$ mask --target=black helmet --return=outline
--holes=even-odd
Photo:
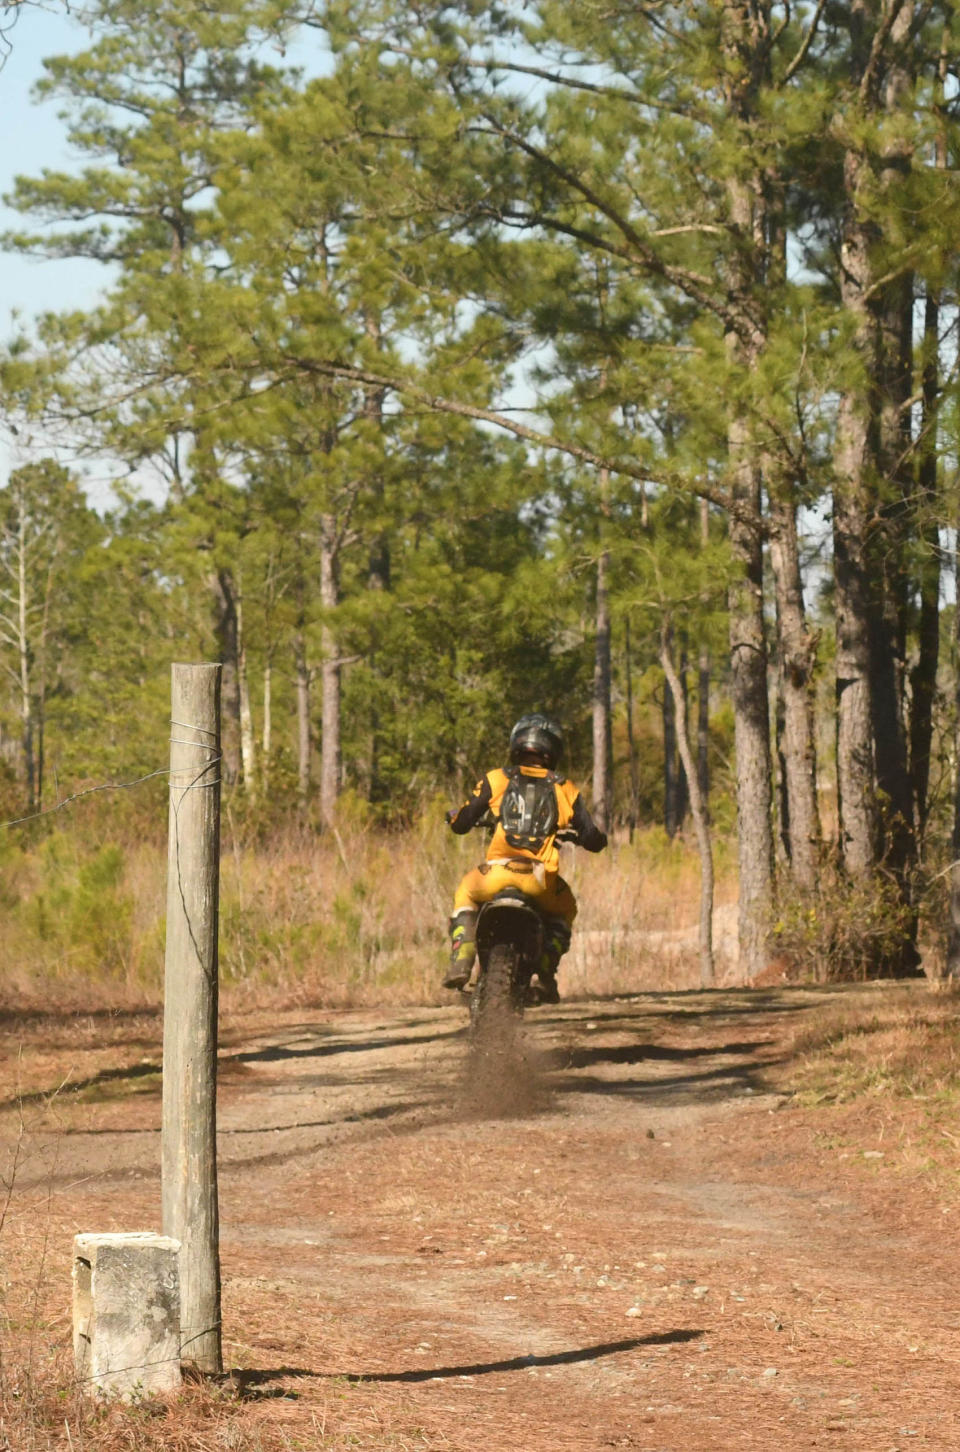
[[[541,713],[532,713],[523,716],[517,721],[511,732],[509,746],[510,764],[517,764],[524,752],[532,752],[541,756],[549,770],[555,769],[563,753],[564,744],[562,728],[555,720]]]

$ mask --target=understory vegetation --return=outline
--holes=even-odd
[[[341,818],[414,834],[425,800],[462,791],[500,758],[512,719],[530,708],[556,713],[569,736],[568,769],[588,786],[599,824],[627,834],[658,820],[670,838],[694,826],[704,874],[736,822],[740,962],[752,980],[778,955],[796,976],[911,976],[936,925],[928,886],[943,874],[960,924],[957,614],[952,598],[957,524],[958,9],[954,3],[749,4],[744,0],[625,6],[615,25],[596,5],[407,4],[394,0],[95,0],[73,7],[72,47],[47,57],[34,97],[60,114],[68,162],[14,178],[8,200],[21,221],[0,244],[45,266],[80,265],[103,286],[79,307],[16,320],[0,358],[0,414],[11,462],[0,488],[0,818],[45,811],[79,788],[163,768],[170,660],[223,663],[223,777],[233,815],[317,825],[335,841]],[[114,975],[150,976],[156,951],[129,882],[147,867],[102,845],[73,870],[53,840],[14,870],[31,878],[17,930],[60,964],[69,948]],[[283,974],[372,914],[341,881],[323,918],[262,927],[241,874],[226,911],[229,972]],[[387,923],[363,941],[379,975],[396,949]],[[705,982],[710,977],[707,907],[700,918]],[[945,961],[960,973],[960,930]]]
[[[452,839],[443,821],[443,801],[430,802],[411,825],[386,832],[343,810],[335,830],[275,829],[265,836],[226,815],[221,859],[220,972],[225,992],[331,1006],[413,1003],[435,999],[447,948],[446,922],[456,881],[483,853],[481,838]],[[0,1005],[8,1010],[47,1000],[86,1006],[155,1001],[162,996],[168,847],[158,827],[165,804],[160,800],[153,815],[80,806],[25,838],[0,840],[0,930],[6,962]],[[564,967],[568,991],[591,993],[693,985],[696,979],[697,856],[690,843],[649,827],[594,861],[567,848],[564,869],[581,902],[574,948]],[[730,850],[720,852],[719,915],[736,897],[735,869]]]

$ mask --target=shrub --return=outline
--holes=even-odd
[[[820,982],[852,981],[895,975],[904,959],[904,949],[912,942],[915,929],[915,910],[903,902],[896,883],[882,875],[850,879],[835,869],[824,870],[814,892],[801,892],[794,888],[782,893],[772,934],[775,954],[783,961],[788,979]]]

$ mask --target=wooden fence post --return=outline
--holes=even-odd
[[[216,1153],[216,1065],[217,1055],[220,772],[220,665],[172,665],[169,835],[164,1008],[162,1145],[162,1217],[164,1234],[180,1241],[181,1360],[208,1374],[222,1372],[218,1207]]]

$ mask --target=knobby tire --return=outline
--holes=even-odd
[[[472,1005],[471,1024],[473,1041],[476,1046],[487,1051],[507,1048],[512,1032],[516,1015],[513,999],[513,989],[517,950],[512,944],[495,944],[488,953],[485,967],[479,978]]]

